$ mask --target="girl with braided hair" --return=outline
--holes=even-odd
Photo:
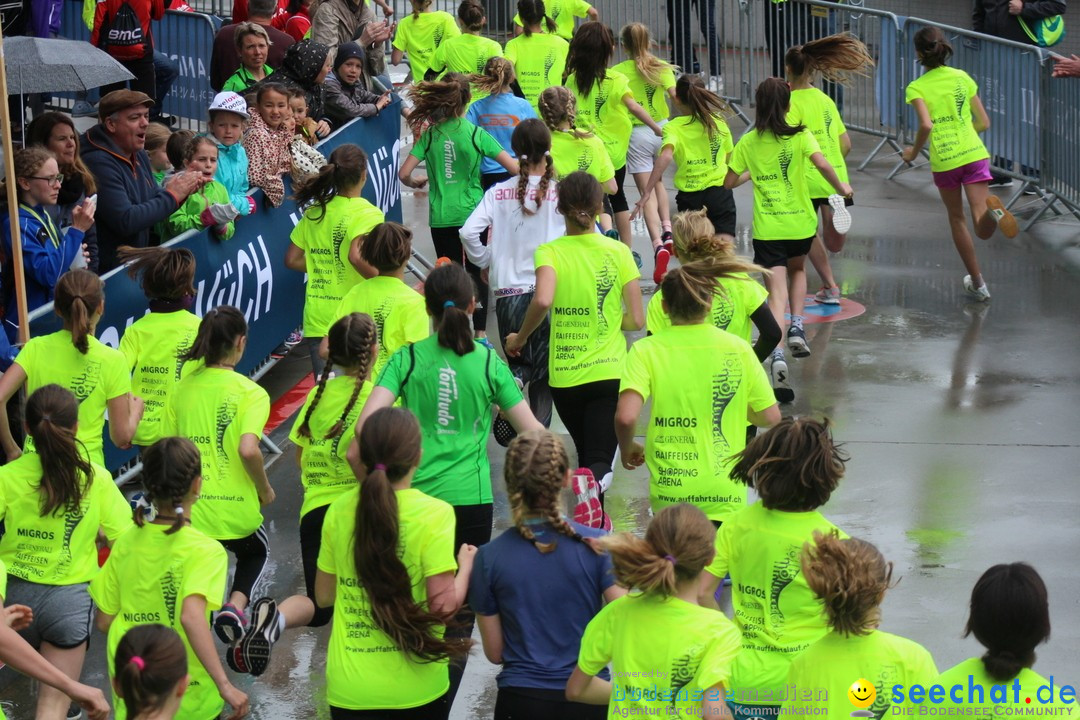
[[[352,437],[351,432],[372,388],[372,366],[379,349],[376,326],[369,315],[351,312],[331,326],[328,336],[328,361],[316,387],[311,390],[289,437],[296,445],[304,493],[300,514],[300,548],[308,597],[314,599],[316,564],[323,521],[329,504],[356,484],[356,478],[345,457]],[[329,622],[332,612],[331,608],[317,608],[311,626],[321,626]],[[337,374],[330,378],[332,369]]]
[[[189,440],[179,437],[164,437],[143,452],[143,482],[150,505],[149,511],[140,506],[135,512],[135,528],[119,537],[100,573],[92,580],[89,591],[97,607],[97,627],[107,634],[107,663],[113,683],[116,718],[125,719],[128,705],[119,698],[125,671],[116,672],[119,645],[132,627],[154,622],[177,631],[186,650],[188,683],[180,704],[180,717],[201,718],[218,717],[226,703],[234,709],[231,717],[242,717],[248,711],[248,696],[232,685],[216,652],[208,620],[210,613],[220,607],[228,574],[228,558],[222,545],[191,525],[192,511],[203,489],[202,460],[199,449]]]
[[[566,686],[566,697],[585,703],[610,706],[610,717],[648,715],[683,718],[728,716],[724,705],[725,687],[729,686],[732,664],[740,649],[738,629],[723,614],[698,605],[696,595],[706,567],[714,555],[714,526],[701,510],[684,502],[664,508],[652,518],[643,539],[628,532],[602,538],[597,543],[610,554],[616,580],[631,592],[605,606],[589,624],[581,641],[578,662]],[[610,662],[615,682],[597,676]]]
[[[788,669],[786,684],[801,687],[843,687],[852,677],[869,678],[876,684],[876,697],[867,709],[875,718],[885,716],[891,705],[891,687],[931,686],[938,674],[932,655],[917,642],[878,629],[881,622],[881,605],[892,582],[893,563],[887,562],[875,545],[857,538],[842,539],[835,533],[815,532],[813,542],[804,543],[800,566],[810,588],[823,605],[830,632],[797,655]],[[825,708],[842,716],[851,710],[847,695],[838,693],[824,701],[808,702],[791,693],[781,707],[781,715],[815,712],[810,707]]]
[[[538,246],[565,234],[565,219],[557,212],[558,188],[554,180],[554,165],[551,155],[551,134],[540,120],[534,118],[523,121],[515,130],[510,141],[522,167],[519,177],[505,180],[491,187],[459,232],[469,259],[480,268],[487,268],[495,300],[495,309],[500,341],[504,343],[508,334],[518,330],[534,294],[536,279],[532,256]],[[524,385],[528,385],[529,403],[535,417],[546,427],[550,424],[552,403],[547,380],[548,352],[548,320],[544,318],[520,355],[508,357],[508,363],[516,378]],[[488,227],[492,230],[485,244],[481,238]]]
[[[98,573],[96,538],[100,529],[111,543],[131,527],[130,509],[106,468],[90,463],[76,434],[79,406],[73,393],[53,383],[33,391],[26,403],[26,430],[37,448],[0,467],[0,518],[6,529],[0,541],[0,565],[6,565],[7,589],[3,597],[12,604],[33,607],[35,621],[19,632],[44,658],[78,682],[90,637],[92,602],[86,586]],[[37,717],[61,717],[70,700],[61,690],[43,684],[38,697]]]
[[[601,720],[607,717],[606,708],[566,701],[564,688],[578,657],[577,640],[603,604],[626,594],[612,577],[610,556],[595,552],[585,539],[602,537],[605,532],[566,520],[562,512],[559,495],[570,483],[571,471],[565,448],[556,434],[537,430],[520,435],[511,442],[505,458],[505,479],[514,527],[479,549],[470,583],[469,602],[476,615],[486,657],[494,664],[501,664],[494,720],[544,720],[557,717],[566,720]],[[533,591],[538,587],[559,587],[560,601],[554,605],[545,594]]]

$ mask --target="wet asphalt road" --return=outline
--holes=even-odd
[[[1011,241],[999,236],[978,244],[979,258],[994,297],[989,305],[967,303],[960,285],[963,270],[949,238],[944,212],[926,170],[904,173],[894,181],[883,180],[894,158],[882,158],[851,178],[856,191],[855,224],[843,254],[832,262],[845,296],[865,306],[865,313],[850,319],[806,326],[813,356],[789,361],[797,398],[783,413],[829,417],[851,457],[846,477],[824,511],[840,528],[875,543],[894,564],[899,583],[885,598],[882,628],[923,643],[941,670],[981,651],[974,639],[961,639],[969,594],[976,577],[994,563],[1024,560],[1036,565],[1049,587],[1053,639],[1039,650],[1036,670],[1060,684],[1080,682],[1080,526],[1080,285],[1080,228],[1075,221],[1051,220]],[[290,632],[276,647],[271,670],[256,681],[241,678],[237,684],[252,694],[252,717],[267,720],[326,717],[324,669],[327,630]],[[272,435],[284,451],[269,467],[278,500],[266,513],[272,544],[268,591],[278,598],[303,589],[296,528],[301,489],[286,424]],[[451,717],[457,720],[491,717],[497,671],[475,650]],[[618,530],[640,530],[648,522],[645,474],[620,472],[607,500]],[[294,353],[264,380],[273,397],[292,386],[307,368],[306,358]],[[0,691],[9,719],[32,718],[31,688],[21,679]],[[430,255],[425,194],[404,196],[406,221],[418,228],[418,250]],[[83,680],[105,687],[104,638],[95,634]],[[507,526],[508,516],[501,481],[501,449],[491,440],[498,530]],[[750,190],[736,191],[740,217],[740,253],[750,254],[744,228],[750,218]],[[652,276],[647,241],[638,229],[633,245],[646,259],[646,276]],[[872,146],[855,134],[856,164]]]

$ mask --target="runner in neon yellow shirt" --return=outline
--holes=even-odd
[[[654,516],[643,539],[624,533],[598,540],[611,556],[616,580],[631,593],[608,604],[590,622],[582,639],[578,663],[566,687],[567,699],[608,707],[609,719],[645,714],[676,718],[693,718],[725,715],[724,696],[739,649],[738,631],[728,618],[697,604],[697,591],[705,568],[713,554],[712,542],[714,527],[701,511],[684,503],[666,507]],[[613,680],[609,681],[595,677],[610,662]]]
[[[523,33],[507,41],[504,50],[504,55],[514,66],[515,73],[523,95],[532,105],[535,111],[539,112],[538,101],[541,93],[547,88],[560,85],[569,48],[568,40],[554,33],[557,26],[550,17],[544,17],[544,0],[522,0],[518,3],[519,16],[515,17],[515,21],[523,22]],[[520,19],[524,12],[524,21]]]
[[[807,357],[810,352],[803,325],[806,286],[805,259],[817,230],[817,220],[807,185],[807,167],[811,162],[842,198],[854,194],[849,184],[841,181],[821,152],[813,135],[803,126],[792,126],[787,122],[791,92],[786,82],[778,78],[771,78],[758,85],[755,97],[758,109],[755,128],[742,136],[732,154],[723,186],[731,190],[749,179],[753,183],[754,201],[753,228],[754,262],[770,270],[772,274],[766,277],[770,307],[779,326],[783,327],[786,313],[790,310],[791,324],[787,332],[787,344],[795,357]],[[768,360],[769,373],[780,402],[791,402],[795,396],[787,381],[787,366],[782,346],[778,346]]]
[[[423,82],[430,67],[433,56],[444,41],[461,34],[453,16],[446,12],[429,10],[433,0],[411,0],[413,12],[398,23],[392,45],[391,64],[397,65],[402,62],[403,56],[407,53],[413,83]]]
[[[304,313],[304,335],[308,342],[313,369],[317,378],[322,373],[323,363],[318,353],[319,344],[328,329],[340,316],[336,314],[342,298],[354,287],[377,272],[362,261],[359,251],[366,234],[384,220],[383,212],[360,196],[368,174],[366,152],[356,145],[346,144],[334,149],[329,158],[330,164],[303,185],[296,193],[298,207],[313,203],[293,230],[285,258],[286,268],[307,273]]]
[[[732,478],[754,489],[761,499],[726,518],[716,535],[716,556],[707,568],[710,581],[702,584],[701,604],[716,607],[715,594],[724,576],[730,573],[735,621],[742,634],[742,648],[734,663],[729,691],[740,700],[739,716],[757,714],[756,705],[779,706],[783,701],[788,667],[799,651],[827,634],[828,630],[821,603],[814,595],[799,567],[804,544],[813,539],[815,533],[837,529],[818,511],[838,485],[846,460],[832,442],[827,423],[805,418],[787,418],[750,442],[731,471]],[[781,446],[796,462],[771,462],[770,450]]]
[[[602,189],[593,177],[583,172],[574,172],[560,182],[558,209],[565,219],[567,235],[539,246],[535,252],[536,290],[518,333],[508,333],[504,347],[508,356],[518,353],[551,309],[549,356],[549,382],[555,407],[575,444],[579,465],[586,467],[600,480],[610,473],[617,444],[613,425],[621,367],[626,356],[626,343],[622,331],[640,330],[644,322],[638,271],[627,247],[595,233],[593,218],[601,211]]]
[[[47,657],[78,680],[91,631],[92,602],[86,586],[98,572],[96,540],[100,530],[112,542],[131,526],[130,509],[106,469],[88,462],[76,438],[79,405],[71,392],[57,385],[48,385],[32,393],[26,403],[25,418],[27,430],[41,453],[27,453],[0,468],[0,515],[5,531],[0,543],[0,559],[8,570],[7,601],[34,608],[34,623],[21,634],[32,646],[45,648]],[[52,687],[43,687],[38,697],[37,710],[40,717],[53,717],[69,704],[63,693]]]
[[[269,415],[270,402],[266,390],[233,369],[242,358],[246,344],[247,325],[241,312],[228,305],[209,310],[202,320],[194,343],[183,359],[205,363],[178,382],[167,400],[162,435],[185,437],[192,441],[201,453],[203,492],[191,518],[192,526],[216,540],[236,556],[237,564],[228,601],[215,618],[215,630],[224,643],[236,642],[247,624],[243,612],[252,597],[252,590],[262,573],[269,554],[261,507],[274,501],[275,494],[264,469],[260,440]]]
[[[539,24],[539,19],[546,21],[540,32],[554,33],[568,42],[574,36],[575,18],[587,18],[591,21],[598,21],[600,16],[597,10],[584,0],[533,0],[517,0],[517,14],[513,17],[515,37],[525,33],[529,24]]]
[[[143,483],[155,513],[151,521],[140,507],[136,517],[136,525],[117,540],[101,572],[90,585],[90,593],[98,609],[97,627],[108,634],[107,645],[108,668],[112,679],[117,646],[129,628],[153,622],[171,628],[179,634],[187,651],[189,682],[181,703],[180,717],[201,718],[219,717],[226,701],[236,712],[247,712],[248,696],[231,684],[215,648],[208,623],[210,613],[220,607],[228,573],[227,555],[222,545],[190,525],[193,507],[203,490],[201,456],[194,444],[184,438],[167,437],[144,451]],[[126,718],[125,706],[113,691],[116,718]]]
[[[159,623],[133,626],[119,639],[110,669],[114,682],[114,689],[118,697],[114,699],[118,707],[122,704],[127,718],[162,716],[175,718],[180,711],[181,704],[189,683],[187,650],[181,635],[171,628]]]
[[[25,382],[27,395],[46,385],[56,384],[69,389],[79,402],[78,438],[85,446],[87,459],[99,465],[104,465],[103,436],[106,411],[109,417],[109,434],[113,444],[122,449],[129,448],[143,413],[143,401],[130,393],[131,384],[126,361],[120,352],[101,343],[93,335],[104,308],[104,284],[98,276],[87,269],[68,271],[60,279],[55,289],[54,309],[63,322],[63,329],[48,335],[31,338],[23,348],[13,364],[0,378],[0,404],[6,403]],[[5,412],[0,414],[0,442],[9,462],[23,453],[14,442]],[[33,451],[32,438],[27,438],[26,451]]]
[[[328,511],[323,529],[316,584],[318,605],[335,609],[326,664],[327,700],[332,710],[415,709],[416,717],[445,717],[454,698],[448,697],[449,679],[447,658],[462,655],[465,645],[445,642],[442,618],[453,615],[464,601],[476,547],[465,544],[454,561],[454,512],[450,506],[410,486],[421,457],[421,430],[414,416],[405,409],[384,408],[371,415],[358,436],[361,485],[334,501]],[[374,599],[365,589],[394,577],[401,578]],[[375,604],[394,605],[393,613]],[[372,529],[360,535],[360,523]]]
[[[503,53],[499,43],[480,34],[487,22],[484,6],[479,0],[461,0],[457,11],[458,21],[463,33],[444,41],[435,51],[430,64],[430,70],[438,75],[438,79],[443,80],[448,73],[459,73],[466,76],[482,74],[487,63],[492,57],[501,57]],[[473,86],[472,91],[471,102],[476,102],[488,94]]]
[[[688,264],[669,272],[662,284],[665,295],[662,301],[673,321],[672,328],[638,341],[630,348],[623,369],[615,423],[623,466],[632,470],[647,462],[650,475],[650,500],[653,511],[680,502],[692,503],[718,524],[746,504],[746,487],[730,479],[729,472],[735,456],[745,447],[747,423],[768,428],[781,418],[767,377],[748,343],[705,322],[717,287],[715,271],[707,264]],[[653,398],[644,449],[635,439],[636,427],[648,398]]]
[[[167,397],[172,388],[191,367],[180,360],[180,356],[192,345],[200,320],[189,309],[195,297],[194,280],[195,258],[189,249],[178,247],[123,248],[117,252],[121,262],[128,263],[128,275],[139,277],[151,311],[126,328],[120,342],[120,349],[132,374],[133,393],[144,400],[145,411],[133,439],[133,445],[148,446],[161,437],[160,425]]]
[[[887,591],[891,587],[892,567],[872,544],[855,538],[841,540],[836,534],[815,533],[813,541],[804,547],[801,559],[802,572],[810,588],[823,603],[831,631],[797,656],[790,664],[785,685],[803,690],[822,688],[830,690],[825,700],[802,695],[786,698],[780,711],[784,715],[806,715],[823,712],[834,717],[850,716],[852,701],[841,688],[850,687],[853,679],[866,679],[875,689],[872,703],[858,709],[869,711],[878,720],[889,711],[893,686],[927,685],[938,673],[930,652],[914,641],[878,630],[881,619],[881,604]]]
[[[300,514],[300,548],[308,597],[314,601],[314,581],[324,517],[330,503],[355,486],[356,477],[348,463],[346,456],[355,425],[372,389],[371,368],[379,348],[376,325],[368,315],[356,313],[341,318],[331,327],[327,337],[327,370],[308,396],[288,437],[296,444],[304,494]],[[330,621],[330,608],[317,608],[311,626],[321,626]],[[332,367],[337,374],[331,378],[328,372]]]
[[[919,128],[912,146],[903,150],[902,159],[909,164],[917,158],[926,143],[930,141],[930,162],[935,184],[950,217],[957,218],[963,216],[963,196],[967,197],[976,235],[981,239],[989,239],[999,226],[1006,237],[1013,238],[1020,232],[1016,220],[996,196],[989,194],[988,184],[991,178],[987,150],[977,135],[989,128],[989,119],[979,97],[977,84],[964,72],[945,65],[953,50],[940,29],[928,27],[917,32],[914,41],[916,53],[926,72],[908,85],[905,94],[906,102],[912,105],[919,119]],[[991,298],[988,287],[980,271],[973,242],[966,223],[950,222],[953,242],[968,273],[963,280],[964,290],[977,301],[986,302]]]
[[[654,45],[646,24],[635,22],[625,25],[620,32],[620,43],[629,59],[614,66],[613,70],[626,76],[634,98],[662,128],[670,116],[669,100],[674,101],[676,84],[674,67],[653,55],[650,48]],[[643,209],[645,223],[651,240],[654,254],[654,283],[659,284],[666,270],[671,254],[672,231],[669,201],[665,188],[658,184],[651,193],[645,190],[661,146],[661,140],[635,116],[627,154],[627,171],[631,174],[641,197],[646,199]]]
[[[610,28],[598,22],[586,22],[578,29],[572,39],[564,73],[563,84],[574,93],[577,99],[577,111],[576,124],[582,128],[596,133],[603,142],[615,170],[616,190],[609,200],[618,235],[629,248],[631,244],[631,234],[629,208],[623,188],[626,171],[627,153],[633,126],[631,120],[632,116],[650,128],[658,138],[663,132],[655,120],[635,101],[626,76],[607,68],[614,54],[615,44]]]
[[[831,82],[846,84],[850,74],[868,76],[875,63],[865,45],[852,34],[843,33],[811,41],[789,49],[785,57],[785,73],[792,89],[789,122],[792,126],[804,125],[813,133],[826,160],[832,165],[843,182],[849,182],[845,159],[851,147],[851,142],[836,104],[829,96],[813,85],[819,74]],[[808,257],[824,284],[814,297],[819,304],[838,305],[841,292],[834,278],[826,250],[835,253],[842,251],[852,221],[847,208],[854,204],[851,198],[833,198],[833,188],[817,173],[808,169],[810,193],[815,212],[820,208],[822,220],[822,232],[816,237]]]
[[[377,378],[393,354],[400,348],[428,337],[430,324],[423,296],[404,282],[404,274],[411,258],[412,231],[398,223],[384,222],[374,228],[361,249],[361,257],[365,263],[376,269],[379,275],[352,289],[341,302],[335,314],[340,317],[355,313],[364,313],[374,320],[379,348],[371,373],[372,377]]]
[[[604,193],[610,195],[616,191],[613,167],[601,140],[591,133],[577,129],[574,125],[576,114],[576,97],[564,86],[555,86],[542,91],[538,104],[541,118],[551,133],[552,138],[550,151],[557,178],[563,178],[576,171],[585,171],[600,183]],[[610,229],[610,217],[607,223]]]

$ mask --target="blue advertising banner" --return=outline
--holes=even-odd
[[[249,324],[247,351],[236,371],[249,374],[263,362],[302,321],[306,275],[287,269],[283,262],[292,229],[301,218],[301,211],[292,200],[289,177],[285,178],[287,199],[280,208],[263,208],[261,191],[253,192],[258,210],[250,216],[237,219],[235,237],[222,243],[205,231],[184,233],[167,244],[189,248],[197,259],[196,282],[197,295],[193,312],[201,316],[208,310],[221,305],[232,305],[242,310]],[[320,144],[319,149],[328,156],[339,145],[351,143],[361,146],[368,155],[368,179],[362,195],[382,209],[388,220],[402,221],[398,173],[400,142],[400,101],[395,101],[376,117],[351,121]],[[105,275],[105,311],[97,326],[97,336],[103,343],[118,348],[122,332],[147,311],[147,301],[138,283],[127,276],[121,267]],[[59,330],[59,321],[49,304],[31,314],[31,337]],[[135,456],[133,451],[121,451],[112,446],[105,431],[106,465],[114,471]]]

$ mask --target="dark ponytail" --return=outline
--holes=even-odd
[[[134,626],[126,632],[118,644],[114,658],[114,675],[117,694],[123,699],[128,719],[163,709],[170,694],[188,673],[187,651],[178,633],[171,628],[158,624]]]
[[[412,581],[407,568],[399,556],[400,529],[396,494],[391,484],[405,477],[420,462],[421,434],[417,420],[409,411],[399,408],[384,408],[375,412],[364,424],[359,437],[360,457],[367,474],[361,483],[355,521],[354,564],[358,578],[369,598],[373,622],[393,641],[397,648],[421,662],[432,662],[467,653],[470,644],[443,640],[444,619],[417,603],[413,597]]]
[[[314,175],[304,181],[294,193],[294,199],[299,207],[304,207],[310,204],[318,208],[318,216],[313,215],[311,220],[320,221],[325,216],[326,206],[340,191],[354,188],[365,181],[368,161],[365,151],[355,144],[345,144],[336,148],[330,155],[327,163]]]
[[[138,248],[127,246],[120,246],[117,251],[117,256],[120,261],[127,264],[127,274],[133,279],[138,278],[145,295],[150,300],[178,300],[186,296],[195,296],[194,280],[196,261],[193,253],[187,248],[175,246],[165,246]]]
[[[791,79],[802,78],[814,72],[820,73],[825,79],[842,84],[849,84],[851,74],[869,76],[869,71],[875,64],[865,45],[856,37],[849,33],[840,33],[789,48],[785,56],[785,65],[791,75]]]
[[[522,24],[524,36],[528,37],[532,35],[531,26],[544,22],[546,29],[549,34],[554,34],[558,28],[556,23],[551,17],[546,14],[546,8],[543,0],[518,0],[517,7],[518,14]]]
[[[42,466],[42,475],[39,486],[41,497],[41,516],[77,512],[93,476],[93,468],[85,456],[85,448],[76,435],[78,420],[78,401],[70,391],[56,384],[49,384],[38,389],[28,398],[25,412],[26,424]]]
[[[364,383],[370,374],[375,356],[374,347],[378,340],[376,326],[369,315],[362,313],[353,313],[336,321],[328,331],[328,357],[315,394],[297,430],[298,436],[311,439],[310,419],[319,403],[334,366],[356,371],[354,390],[339,419],[326,435],[326,439],[338,437],[343,432],[345,422],[354,406]]]
[[[729,116],[733,113],[728,105],[723,99],[706,88],[701,77],[696,74],[686,73],[678,78],[675,90],[676,98],[689,109],[691,117],[699,122],[705,127],[710,138],[718,131],[716,116],[725,117]]]
[[[791,126],[787,121],[787,115],[790,108],[791,88],[785,80],[773,77],[765,80],[758,85],[755,94],[755,99],[757,110],[754,126],[759,134],[768,131],[779,137],[790,137],[806,129],[804,125]]]
[[[438,344],[452,350],[459,356],[463,356],[475,350],[472,325],[468,312],[470,304],[475,300],[475,288],[471,279],[461,265],[451,263],[435,268],[426,279],[424,285],[425,304],[428,312],[433,318],[438,329]]]
[[[970,602],[970,614],[963,636],[973,635],[987,650],[982,659],[986,671],[995,681],[1006,682],[1017,676],[1022,669],[1031,667],[1035,661],[1035,647],[1049,639],[1050,625],[1047,589],[1040,575],[1030,564],[1018,563],[993,565],[980,577],[973,589]]]
[[[922,65],[928,69],[933,69],[945,65],[953,53],[953,48],[940,28],[932,27],[925,27],[917,32],[913,41],[917,54]]]
[[[60,278],[56,286],[54,296],[54,310],[62,319],[71,332],[73,344],[84,356],[88,351],[88,340],[93,330],[93,317],[104,301],[104,282],[94,273],[85,269],[67,271]]]
[[[192,347],[180,356],[181,361],[204,360],[207,365],[219,363],[231,353],[235,347],[238,339],[247,335],[247,324],[242,313],[237,308],[225,305],[209,310],[201,321]]]
[[[165,508],[170,508],[175,516],[174,524],[165,534],[171,534],[181,529],[191,518],[185,518],[183,504],[190,492],[195,479],[201,476],[201,453],[189,439],[181,437],[166,437],[156,442],[143,453],[143,472],[142,479],[148,499],[159,512]],[[135,512],[134,522],[140,527],[146,522],[143,508],[139,507]]]

